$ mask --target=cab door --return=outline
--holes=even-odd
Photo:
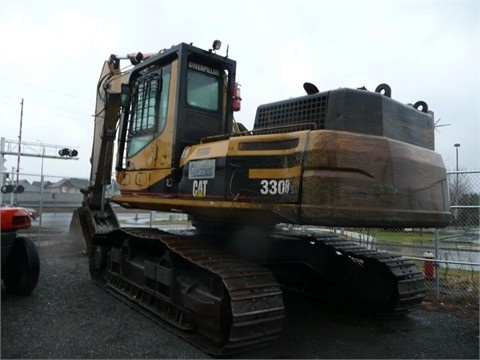
[[[140,190],[160,193],[165,191],[165,184],[172,182],[166,179],[172,171],[173,135],[173,117],[170,104],[171,100],[172,64],[169,64],[141,76],[134,80],[131,86],[131,103],[127,126],[125,127],[124,166],[122,170],[118,172],[117,179],[120,185],[124,185],[126,190]]]

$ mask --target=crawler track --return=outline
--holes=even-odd
[[[220,242],[207,235],[196,236],[176,235],[154,229],[125,228],[93,238],[93,250],[90,260],[90,272],[97,283],[138,310],[207,353],[218,356],[245,351],[268,344],[281,333],[284,314],[283,296],[280,286],[310,295],[341,308],[387,316],[400,315],[419,306],[423,298],[424,287],[423,276],[412,262],[398,256],[367,248],[335,236],[306,236],[274,232],[262,240],[263,252],[258,246],[259,238],[243,238],[241,249],[256,249],[248,254],[233,254],[232,249]]]
[[[351,310],[378,314],[384,316],[394,316],[401,315],[420,306],[424,295],[425,288],[423,275],[412,261],[396,255],[381,251],[367,248],[335,236],[294,236],[277,233],[272,236],[272,240],[282,257],[288,256],[290,261],[296,261],[306,271],[296,271],[292,268],[288,271],[281,270],[277,263],[283,263],[284,258],[271,258],[273,273],[282,286],[315,296]]]
[[[123,246],[109,248],[105,270],[102,276],[94,276],[99,284],[137,309],[202,350],[216,356],[236,353],[267,344],[281,333],[284,310],[281,289],[269,270],[220,251],[211,241],[197,237],[177,236],[154,229],[140,229],[136,228],[119,230],[115,232],[116,243],[123,237]],[[151,250],[153,242],[156,254],[143,257],[141,264],[133,246],[127,252],[123,251],[128,243],[147,245]],[[135,276],[129,276],[136,271],[131,268],[142,269],[144,280],[134,280]],[[161,264],[167,253],[171,264],[166,267]],[[202,284],[207,277],[213,286],[209,287]],[[154,281],[153,278],[162,271],[169,276],[159,276]],[[92,275],[98,275],[98,269],[93,269]],[[96,262],[93,257],[91,264]]]
[[[324,246],[328,246],[345,255],[353,259],[357,259],[366,263],[375,263],[380,267],[384,269],[384,274],[390,272],[390,276],[392,280],[392,292],[391,302],[385,305],[388,314],[393,316],[402,314],[408,311],[419,307],[423,298],[425,289],[424,278],[422,274],[413,262],[400,256],[365,248],[352,242],[337,238],[329,239],[325,239],[317,238]]]

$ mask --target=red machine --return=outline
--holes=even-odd
[[[0,208],[1,228],[1,277],[8,292],[20,295],[29,295],[35,288],[38,281],[40,265],[39,256],[36,247],[32,240],[27,237],[22,236],[18,236],[17,231],[31,226],[31,221],[28,212],[23,208]]]

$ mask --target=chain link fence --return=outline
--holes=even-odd
[[[83,196],[79,190],[81,186],[88,186],[88,180],[71,178],[65,178],[58,176],[49,175],[47,176],[34,174],[20,173],[17,180],[15,175],[4,171],[0,173],[2,177],[0,199],[0,206],[20,206],[30,208],[34,208],[39,214],[42,210],[51,211],[60,211],[65,208],[78,206],[82,202]]]
[[[394,230],[376,229],[362,229],[336,230],[342,235],[368,247],[386,251],[393,254],[397,254],[412,260],[424,274],[427,291],[433,292],[437,299],[443,296],[471,297],[478,299],[480,284],[480,171],[456,171],[447,173],[447,177],[450,195],[452,217],[450,225],[443,229],[398,229]]]
[[[452,216],[449,226],[443,229],[421,228],[387,229],[357,228],[322,228],[306,226],[289,226],[290,230],[306,234],[330,232],[364,247],[404,257],[413,261],[420,271],[424,273],[426,291],[438,299],[443,296],[474,299],[478,301],[480,285],[480,171],[456,171],[447,173]]]

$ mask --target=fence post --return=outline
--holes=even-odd
[[[439,297],[439,273],[438,269],[439,265],[438,261],[439,250],[439,246],[438,241],[439,243],[438,234],[438,228],[436,228],[434,232],[435,240],[434,239],[435,245],[435,258],[434,262],[435,270],[435,286],[436,298],[438,301]]]
[[[150,211],[150,226],[148,227],[152,228],[153,223],[155,219],[155,216],[156,212],[154,211]]]

